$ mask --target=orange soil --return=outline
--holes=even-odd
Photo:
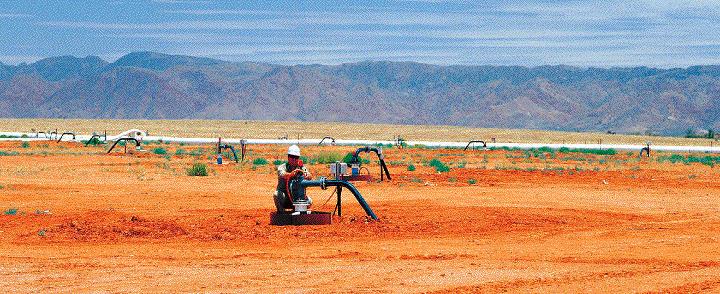
[[[70,143],[32,142],[30,148],[21,148],[17,142],[1,142],[0,150],[21,152],[19,156],[0,156],[0,209],[18,208],[16,215],[0,215],[0,285],[12,291],[212,292],[318,292],[588,292],[681,292],[720,291],[720,232],[719,169],[697,164],[689,165],[662,163],[625,154],[613,156],[600,164],[602,156],[570,154],[576,159],[517,159],[523,152],[396,149],[385,150],[393,182],[355,183],[381,220],[369,221],[350,194],[343,194],[343,216],[328,226],[286,227],[269,226],[269,213],[274,209],[271,196],[276,181],[272,165],[253,167],[251,163],[214,166],[208,157],[172,156],[169,160],[152,153],[106,156],[101,148]],[[283,157],[283,146],[251,146],[250,162],[260,156],[272,161]],[[333,211],[334,199],[327,200],[332,190],[308,189],[317,210]],[[211,174],[207,177],[188,177],[184,170],[194,162],[207,162]],[[437,157],[452,166],[451,172],[439,174],[421,162]],[[306,147],[302,151],[310,156],[325,152],[346,153],[353,147]],[[178,147],[192,152],[197,146],[160,145],[173,155]],[[314,175],[327,176],[325,164],[310,165]],[[374,175],[380,172],[376,163],[366,165]],[[406,164],[413,162],[417,171],[407,171]],[[452,167],[465,160],[465,168]],[[563,166],[565,170],[542,171]]]

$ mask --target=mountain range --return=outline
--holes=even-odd
[[[480,127],[537,129],[577,131],[611,131],[627,133],[682,134],[688,129],[720,129],[720,65],[665,69],[643,67],[621,68],[583,68],[567,66],[446,66],[407,62],[373,61],[332,65],[281,65],[252,62],[231,62],[207,58],[149,52],[134,52],[126,55],[111,63],[95,56],[81,58],[70,56],[50,57],[30,64],[8,65],[0,63],[0,118],[109,118],[138,119],[221,119],[307,121],[333,121],[375,123],[453,125]]]

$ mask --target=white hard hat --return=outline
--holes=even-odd
[[[301,156],[300,152],[300,148],[296,145],[291,145],[288,150],[288,155],[299,156],[297,157]]]

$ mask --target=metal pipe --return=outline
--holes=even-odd
[[[341,209],[342,203],[342,187],[336,187],[337,189],[337,202],[336,206],[337,210],[337,213],[339,217],[342,217],[342,207]]]
[[[65,134],[66,135],[72,135],[74,141],[76,137],[74,133],[70,132],[64,132],[59,138],[57,142],[58,144],[61,141]]]
[[[220,151],[217,153],[222,153],[222,150],[226,149],[230,149],[231,150],[237,164],[239,161],[235,150],[233,146],[229,145],[225,144],[227,145],[220,145],[218,149]]]
[[[367,146],[363,147],[357,149],[354,153],[350,163],[360,163],[359,156],[360,152],[364,152],[368,153],[373,152],[378,156],[381,167],[380,176],[381,174],[381,181],[384,180],[383,175],[385,174],[390,181],[391,177],[388,169],[384,161],[384,156],[382,153],[382,149]]]
[[[648,143],[648,145],[640,150],[640,152],[639,156],[642,157],[644,151],[646,153],[647,157],[650,157],[650,146]]]
[[[355,186],[350,183],[346,181],[338,180],[328,180],[325,178],[321,178],[318,180],[304,180],[300,181],[300,185],[305,188],[310,187],[320,187],[324,189],[327,187],[343,187],[348,189],[355,197],[366,213],[368,215],[374,220],[378,220],[378,218],[372,210],[369,205],[362,196]]]
[[[331,145],[334,145],[335,143],[335,139],[331,137],[327,136],[322,139],[321,140],[318,144],[318,146],[322,145],[322,144],[325,140],[326,139],[331,139]]]
[[[241,148],[241,161],[244,161],[245,156],[246,152],[246,144],[247,146],[246,140],[242,139],[244,140],[240,140]]]
[[[136,147],[138,147],[140,146],[140,142],[137,139],[133,138],[119,138],[121,139],[117,139],[107,152],[109,154],[115,147],[120,141],[133,141],[136,143]]]
[[[483,148],[486,148],[487,146],[486,142],[481,140],[471,140],[473,141],[469,141],[467,145],[465,146],[464,151],[466,151],[469,147],[471,144],[476,143],[481,143],[483,144]]]

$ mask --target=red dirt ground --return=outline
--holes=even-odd
[[[198,146],[152,145],[144,148],[167,148],[168,158],[148,152],[135,155],[105,155],[102,147],[84,147],[74,143],[34,142],[27,149],[14,142],[1,142],[0,150],[21,154],[0,157],[0,210],[18,209],[0,216],[0,286],[9,291],[38,292],[453,292],[720,292],[720,188],[718,167],[664,163],[623,153],[609,157],[581,154],[559,154],[553,159],[523,158],[523,151],[478,151],[399,149],[385,149],[393,180],[388,182],[355,183],[381,220],[370,221],[350,194],[343,194],[343,216],[329,226],[279,227],[269,225],[269,214],[274,208],[271,194],[276,181],[272,165],[252,166],[253,158],[282,159],[284,146],[252,146],[249,161],[243,164],[212,165],[208,155],[213,146],[204,146],[206,154],[174,156],[176,148],[192,151]],[[309,189],[317,210],[332,211],[334,207],[331,190]],[[211,174],[206,177],[188,177],[184,170],[194,162],[207,162]],[[344,155],[352,147],[309,147],[302,150],[311,157],[329,152]],[[438,173],[422,163],[436,157],[452,167],[449,173]],[[326,164],[312,164],[309,169],[317,176],[327,176]],[[372,173],[380,173],[377,163],[365,164]],[[407,171],[410,162],[418,169]]]

